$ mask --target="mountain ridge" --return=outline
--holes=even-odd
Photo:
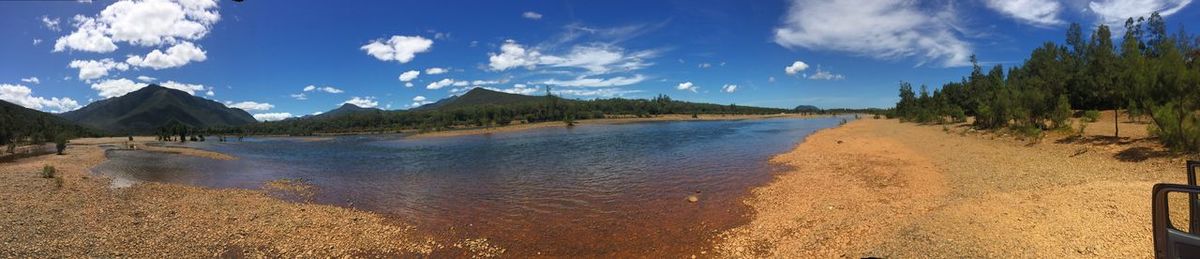
[[[156,132],[158,128],[174,120],[190,127],[199,128],[238,126],[252,124],[257,122],[252,115],[241,109],[227,107],[219,102],[195,96],[182,91],[152,84],[119,97],[115,97],[95,102],[77,110],[58,115],[76,123],[107,131],[113,134],[146,134]]]

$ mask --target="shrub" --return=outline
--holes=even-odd
[[[61,134],[55,137],[55,145],[57,153],[57,155],[63,155],[68,142],[68,137],[62,134]]]
[[[1161,106],[1151,108],[1153,118],[1155,127],[1150,128],[1150,133],[1155,136],[1159,137],[1160,141],[1168,148],[1175,151],[1193,152],[1200,151],[1200,117],[1195,112],[1180,109],[1177,102],[1173,101]]]
[[[1096,110],[1089,110],[1084,112],[1083,116],[1083,120],[1086,122],[1092,123],[1093,122],[1097,122],[1100,116],[1100,112]]]
[[[881,119],[881,116],[878,114],[874,114],[873,119],[877,119],[875,120]]]
[[[1068,122],[1072,112],[1070,104],[1068,99],[1066,95],[1060,95],[1057,101],[1057,103],[1053,111],[1050,115],[1050,118],[1055,128],[1069,128],[1070,126]]]
[[[1015,126],[1014,129],[1019,135],[1027,139],[1041,139],[1043,131],[1039,127],[1032,125],[1025,125],[1023,126]]]
[[[50,165],[44,165],[44,166],[41,172],[41,177],[44,178],[55,178],[56,176],[56,168]]]

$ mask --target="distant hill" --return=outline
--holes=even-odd
[[[500,92],[481,88],[475,88],[460,96],[454,96],[444,99],[412,109],[413,111],[432,110],[443,110],[484,105],[503,105],[532,102],[541,102],[546,100],[544,96],[533,96]]]
[[[338,117],[346,115],[363,113],[372,112],[382,112],[383,110],[376,108],[365,108],[353,104],[347,103],[337,108],[312,117],[317,118],[327,118]]]
[[[97,130],[82,126],[55,115],[28,108],[15,104],[6,101],[0,100],[0,138],[11,138],[13,133],[19,136],[26,137],[33,134],[42,134],[53,133],[56,131],[69,134],[75,137],[82,137],[93,136],[99,133]],[[0,143],[7,143],[7,140],[0,140]]]
[[[794,111],[799,112],[819,112],[823,110],[813,105],[798,105],[794,110]]]
[[[200,128],[245,125],[257,122],[250,114],[243,110],[229,107],[217,102],[192,95],[185,92],[153,84],[122,96],[94,102],[80,109],[59,115],[69,120],[106,131],[113,134],[146,134],[156,132],[159,127],[175,120],[190,127]]]

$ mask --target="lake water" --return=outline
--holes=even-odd
[[[347,136],[321,141],[307,141],[291,138],[248,138],[243,142],[189,142],[188,146],[225,153],[241,158],[232,162],[148,152],[110,150],[109,160],[93,170],[126,181],[156,181],[222,188],[262,188],[265,181],[287,178],[307,180],[319,189],[312,201],[379,212],[399,221],[417,226],[420,231],[445,239],[482,238],[507,250],[506,256],[598,256],[611,257],[697,254],[721,231],[745,222],[748,208],[740,202],[751,188],[769,182],[775,166],[767,162],[773,155],[788,151],[813,131],[838,125],[840,118],[654,122],[614,125],[585,125],[572,128],[549,128],[485,135],[412,139],[399,135]],[[700,202],[687,202],[686,196],[699,195]]]

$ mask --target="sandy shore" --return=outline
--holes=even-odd
[[[775,118],[800,118],[827,117],[828,115],[777,114],[767,115],[735,115],[713,114],[702,114],[693,119],[691,115],[672,114],[670,115],[663,115],[647,118],[638,118],[634,117],[624,118],[613,118],[582,120],[576,122],[577,125],[605,125],[663,121],[696,121],[729,120],[764,119]],[[552,122],[543,122],[520,124],[513,124],[505,126],[484,128],[479,128],[439,131],[415,134],[410,137],[414,138],[459,136],[488,134],[520,131],[534,129],[556,127],[565,127],[566,125],[560,121],[554,121]]]
[[[499,252],[478,239],[442,244],[415,233],[412,227],[386,219],[373,213],[332,206],[286,202],[269,196],[262,191],[200,188],[173,184],[145,183],[126,188],[112,189],[108,179],[90,174],[89,169],[105,159],[101,144],[124,144],[124,138],[76,140],[63,155],[45,155],[0,163],[0,226],[6,226],[0,233],[0,257],[33,258],[48,257],[225,257],[229,256],[270,257],[418,256],[434,254],[469,255]],[[54,165],[62,182],[39,177],[42,165]]]
[[[749,224],[725,232],[716,249],[725,256],[805,258],[856,257],[873,256],[907,258],[941,257],[1028,258],[1097,257],[1138,258],[1153,257],[1149,194],[1153,184],[1161,182],[1185,183],[1184,158],[1166,154],[1158,145],[1145,138],[1145,124],[1122,124],[1122,133],[1133,137],[1116,140],[1102,136],[1075,138],[1054,134],[1039,142],[1015,139],[1011,136],[974,132],[963,126],[925,126],[868,118],[813,134],[792,151],[775,157],[772,161],[792,167],[767,186],[756,188],[746,202],[755,211]],[[1110,115],[1088,127],[1087,133],[1112,133]]]

